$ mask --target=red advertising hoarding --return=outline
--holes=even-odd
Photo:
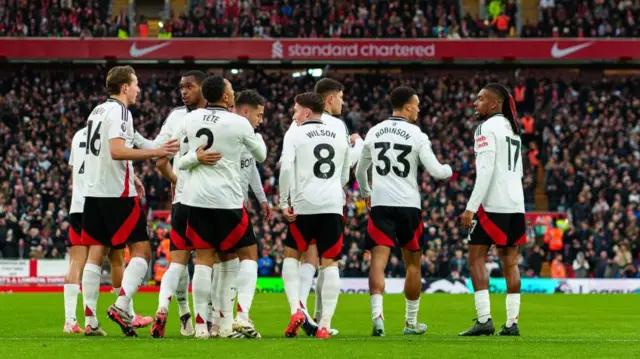
[[[107,59],[130,60],[208,60],[231,61],[245,60],[258,61],[340,61],[349,62],[392,61],[521,61],[553,63],[567,61],[606,61],[610,62],[640,60],[640,40],[636,39],[484,39],[462,40],[420,40],[318,39],[176,39],[166,40],[132,39],[125,40],[111,39],[27,39],[5,38],[0,40],[0,57],[9,60],[63,59],[70,60],[103,60]]]

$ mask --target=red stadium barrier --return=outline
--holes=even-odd
[[[455,61],[462,60],[466,62],[503,61],[519,61],[553,63],[569,61],[613,61],[640,60],[640,39],[521,39],[411,40],[333,39],[174,39],[170,40],[134,39],[127,40],[109,39],[80,39],[72,38],[32,39],[2,38],[0,42],[0,57],[9,60],[53,60],[57,59],[78,60],[103,60],[107,59],[130,60],[209,60],[232,61],[325,61],[373,62],[384,61]]]

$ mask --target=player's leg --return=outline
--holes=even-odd
[[[171,262],[168,269],[163,275],[160,287],[158,302],[158,306],[151,330],[152,336],[157,338],[164,337],[164,331],[166,323],[168,310],[171,299],[176,293],[181,279],[187,272],[187,265],[190,255],[189,251],[183,250],[171,250]],[[191,324],[190,315],[189,315],[188,324]],[[183,330],[184,325],[181,325],[181,334]],[[192,334],[193,327],[189,325]],[[181,319],[182,322],[182,314]]]
[[[404,335],[422,334],[426,332],[427,328],[427,324],[419,323],[417,317],[420,305],[421,284],[421,251],[410,250],[403,247],[402,252],[406,268],[406,276],[404,289],[405,295],[405,324]]]
[[[211,292],[211,287],[214,257],[214,250],[209,248],[207,249],[196,249],[196,254],[194,272],[192,283],[192,293],[196,326],[195,327],[195,337],[205,339],[210,336],[210,330],[206,321],[209,311],[208,305]]]
[[[377,206],[371,209],[367,226],[367,231],[365,237],[365,248],[371,251],[371,264],[369,276],[370,298],[371,311],[373,323],[372,336],[385,336],[384,324],[383,303],[383,295],[385,287],[385,269],[387,265],[392,247],[395,247],[395,241],[391,239],[396,237],[396,232],[395,223],[392,219],[392,214],[387,207]]]
[[[103,245],[91,245],[88,251],[87,260],[83,270],[82,281],[82,290],[85,321],[85,336],[102,336],[106,335],[99,326],[98,320],[96,315],[97,311],[97,301],[98,301],[103,260],[107,250]]]
[[[340,278],[339,274],[338,261],[343,245],[343,235],[344,227],[341,214],[322,214],[317,216],[316,227],[317,248],[321,259],[321,273],[318,280],[322,288],[323,293],[321,297],[322,305],[322,312],[319,318],[319,329],[316,335],[317,338],[325,339],[330,337],[331,321],[336,310],[340,289]]]
[[[217,295],[219,302],[217,309],[219,313],[219,336],[222,338],[231,338],[236,336],[233,330],[233,310],[237,293],[237,279],[239,267],[239,261],[238,257],[235,253],[219,252],[218,255],[221,261],[220,268],[220,277],[217,286]]]
[[[121,288],[115,303],[108,310],[108,315],[110,319],[119,325],[125,335],[130,336],[137,336],[133,324],[134,318],[131,314],[132,299],[143,281],[148,270],[151,252],[146,220],[137,197],[129,198],[108,198],[103,201],[104,205],[103,212],[112,211],[109,217],[105,218],[111,241],[111,248],[117,250],[124,249],[125,245],[128,245],[131,258],[123,273]],[[122,252],[115,251],[110,258],[115,265],[119,265],[118,261],[123,259]]]
[[[214,253],[213,272],[212,276],[211,291],[210,290],[208,309],[209,309],[207,321],[212,336],[218,336],[220,326],[219,325],[219,320],[220,314],[219,310],[220,306],[220,299],[218,291],[218,285],[221,279],[221,263],[220,259],[216,253]]]
[[[308,316],[307,302],[316,272],[318,265],[318,254],[317,245],[312,241],[309,245],[307,251],[303,253],[300,268],[300,295],[301,308]],[[319,301],[317,288],[316,290],[316,297],[314,314],[320,312]]]
[[[180,278],[175,294],[176,301],[178,305],[180,321],[181,324],[180,331],[183,336],[191,336],[194,334],[194,330],[189,302],[189,288],[191,280],[188,267],[188,259],[184,271]],[[190,256],[192,252],[188,251],[188,255]]]
[[[422,234],[424,226],[422,219],[422,210],[415,208],[397,208],[393,210],[393,216],[396,222],[397,236],[397,240],[402,249],[402,254],[406,269],[406,276],[404,289],[406,309],[405,314],[405,326],[403,331],[405,335],[420,335],[425,333],[427,329],[427,325],[423,323],[419,323],[417,317],[420,305],[420,297],[422,285],[421,280],[421,272]]]
[[[78,324],[76,316],[78,296],[80,292],[80,286],[82,278],[83,269],[85,265],[88,253],[88,247],[81,245],[81,237],[82,213],[74,213],[70,215],[69,242],[69,248],[70,260],[68,269],[64,281],[64,294],[65,324],[63,330],[64,333],[83,333]]]
[[[255,290],[257,282],[257,265],[258,255],[257,242],[251,221],[243,237],[237,245],[235,251],[240,261],[237,279],[237,296],[238,300],[237,305],[237,316],[233,327],[235,331],[239,331],[249,338],[261,338],[260,334],[255,328],[249,317],[250,311],[255,294]]]
[[[97,303],[99,295],[100,283],[103,261],[108,249],[105,245],[109,244],[110,240],[105,234],[105,228],[97,198],[86,198],[84,207],[81,236],[81,244],[88,247],[88,251],[85,265],[82,274],[82,291],[85,320],[85,336],[103,336],[107,334],[100,328],[96,315],[97,311]]]
[[[300,260],[302,253],[307,250],[311,232],[312,224],[307,215],[298,215],[295,221],[289,223],[288,230],[288,234],[284,244],[285,246],[284,258],[282,269],[282,277],[287,298],[289,303],[291,316],[290,321],[285,331],[285,337],[296,337],[298,330],[305,320],[305,316],[300,307]]]
[[[507,321],[498,334],[502,336],[519,336],[518,320],[520,305],[520,290],[521,286],[520,275],[517,261],[518,251],[518,247],[512,246],[498,248],[498,252],[501,260],[503,273],[506,281],[507,287],[506,307],[507,315]]]
[[[517,261],[518,253],[518,245],[526,245],[526,222],[524,213],[509,214],[509,230],[507,242],[508,246],[498,248],[499,255],[501,259],[503,271],[507,286],[506,308],[507,314],[507,321],[498,334],[502,336],[519,336],[518,320],[520,305],[520,291],[521,287],[520,274]]]
[[[214,210],[204,208],[190,207],[188,212],[186,230],[186,236],[196,250],[195,255],[195,259],[194,274],[192,280],[192,293],[196,326],[195,331],[195,337],[205,339],[210,337],[210,330],[206,321],[209,314],[209,306],[211,293],[211,289],[213,266],[215,255],[212,245],[214,236],[215,226],[215,214]]]

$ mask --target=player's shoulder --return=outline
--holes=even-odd
[[[73,147],[77,147],[84,137],[85,139],[87,135],[87,128],[86,126],[76,131],[72,139],[72,145]]]
[[[163,124],[163,125],[168,124],[182,118],[187,114],[189,113],[189,109],[185,106],[177,106],[179,107],[174,107],[168,114]]]
[[[501,114],[497,114],[492,116],[477,126],[475,133],[475,137],[482,136],[491,133],[501,133],[510,128],[508,119]]]
[[[322,122],[326,124],[328,126],[337,131],[343,132],[343,130],[346,134],[347,130],[346,125],[343,120],[340,119],[334,116],[327,113],[323,113],[321,117]]]
[[[131,114],[128,108],[120,101],[114,98],[109,98],[106,102],[102,104],[108,110],[111,117],[120,117],[123,121],[127,121],[131,118]]]

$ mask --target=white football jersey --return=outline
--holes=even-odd
[[[364,148],[357,167],[356,175],[362,194],[366,198],[371,196],[371,206],[411,207],[421,209],[421,201],[417,179],[418,173],[418,167],[421,163],[433,177],[439,179],[449,178],[452,174],[451,166],[440,164],[433,153],[430,140],[426,134],[421,131],[419,127],[404,118],[392,117],[376,125],[369,130],[364,141]],[[369,166],[373,163],[371,188],[369,185],[367,173]]]
[[[284,139],[279,181],[280,195],[280,207],[289,207],[288,203],[291,198],[291,206],[297,214],[312,214],[333,213],[342,214],[344,202],[343,193],[343,186],[348,181],[349,171],[348,144],[345,140],[344,129],[339,132],[334,128],[322,121],[312,120],[294,128],[287,132]],[[292,183],[295,183],[295,194],[290,191]]]
[[[250,187],[259,203],[267,202],[267,200],[262,184],[261,178],[258,170],[256,166],[256,162],[252,154],[246,149],[244,149],[241,156],[240,165],[241,176],[240,179],[245,197],[245,201],[249,201],[249,189]]]
[[[514,134],[508,119],[500,113],[489,118],[477,127],[474,137],[474,150],[476,154],[476,182],[467,206],[468,210],[476,212],[481,204],[485,211],[499,213],[524,213],[524,195],[522,183],[523,171],[522,161],[521,142],[520,136]]]
[[[177,181],[175,189],[175,193],[173,203],[181,203],[185,182],[188,175],[188,171],[181,171],[177,169],[177,165],[181,157],[187,154],[189,150],[189,146],[187,137],[177,133],[183,126],[185,116],[190,110],[185,106],[181,106],[172,109],[162,126],[160,132],[153,141],[147,140],[136,132],[134,141],[134,145],[140,148],[147,149],[154,149],[160,147],[172,138],[178,139],[180,143],[180,148],[173,158],[173,170],[177,177]]]
[[[245,147],[257,162],[263,162],[266,158],[267,151],[266,146],[261,136],[255,133],[253,128],[247,119],[220,107],[211,107],[192,111],[185,116],[183,128],[177,133],[182,133],[187,136],[190,149],[189,153],[181,158],[179,165],[179,169],[189,169],[190,173],[184,187],[189,189],[183,192],[182,203],[194,207],[224,209],[242,209],[246,190],[241,181],[241,157]],[[215,166],[199,165],[195,151],[201,146],[207,151],[222,153],[222,158]]]
[[[109,140],[116,138],[124,139],[126,148],[133,148],[134,131],[131,112],[119,100],[111,98],[105,102],[95,107],[89,116],[87,121],[86,154],[84,178],[84,191],[85,197],[133,197],[137,195],[134,183],[134,172],[132,161],[126,160],[113,160],[111,156]]]
[[[76,132],[72,140],[70,155],[69,160],[69,165],[72,166],[72,198],[69,213],[83,213],[85,199],[82,191],[84,186],[83,177],[85,170],[85,159],[87,143],[86,141],[87,135],[87,128],[85,127]]]

